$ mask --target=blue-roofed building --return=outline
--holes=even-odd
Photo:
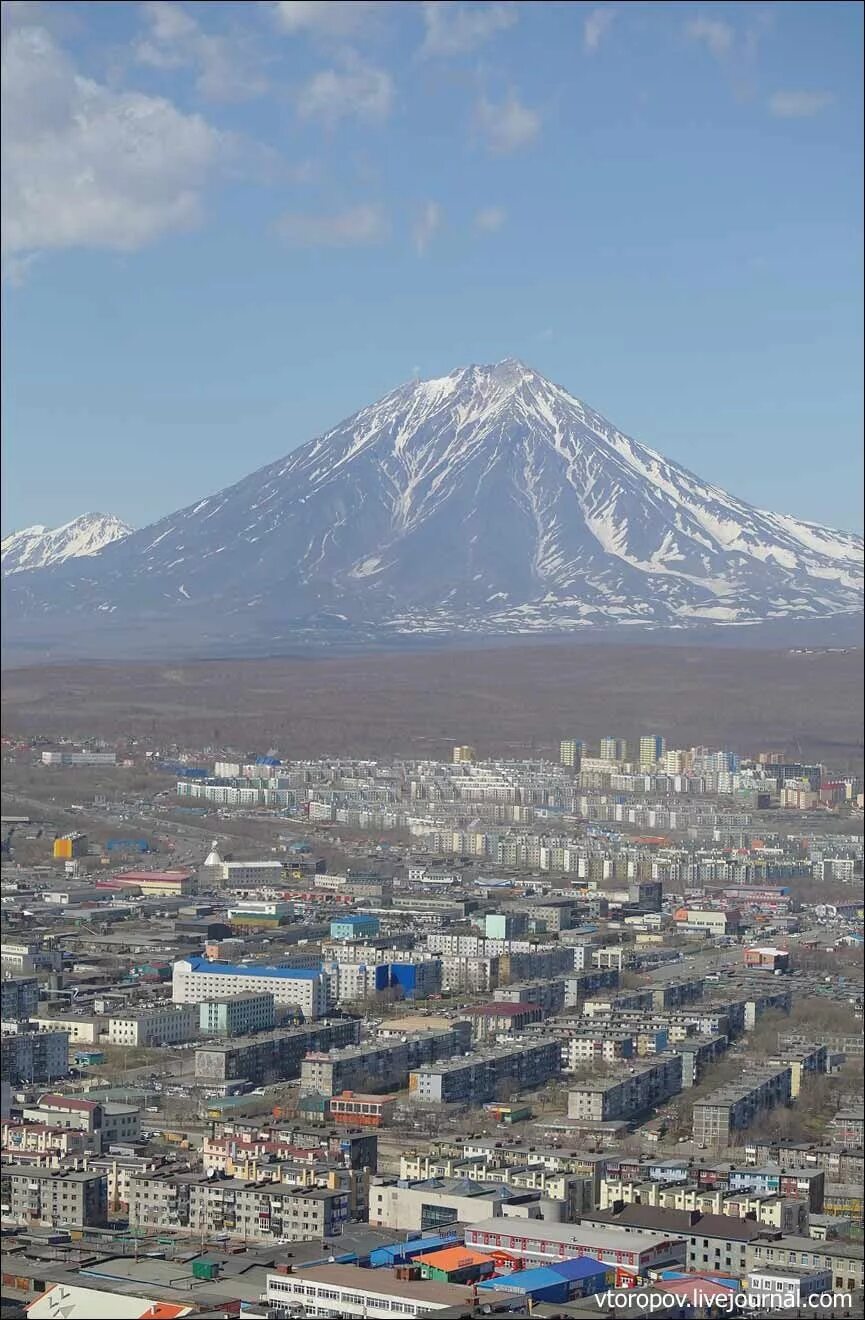
[[[580,1298],[594,1295],[615,1285],[615,1269],[592,1257],[581,1257],[552,1263],[549,1267],[564,1278],[569,1286],[569,1299]]]
[[[479,1291],[504,1291],[524,1296],[534,1302],[562,1304],[569,1300],[569,1282],[551,1267],[540,1266],[532,1269],[523,1270],[480,1281],[475,1285]]]
[[[389,1267],[409,1263],[417,1256],[440,1249],[463,1243],[463,1234],[454,1233],[441,1236],[433,1236],[419,1237],[379,1247],[370,1252],[369,1261],[371,1267],[376,1268]]]
[[[302,968],[256,964],[234,964],[209,960],[199,956],[192,956],[173,964],[172,997],[174,1003],[200,1003],[250,992],[266,992],[272,994],[276,1005],[292,1009],[305,1020],[315,1019],[326,1015],[330,1004],[330,981],[321,968]]]
[[[477,1287],[489,1290],[501,1290],[521,1294],[531,1298],[533,1302],[563,1303],[574,1299],[592,1296],[614,1286],[615,1270],[594,1258],[582,1257],[501,1275],[478,1283]]]

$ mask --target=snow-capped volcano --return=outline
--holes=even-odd
[[[577,398],[514,359],[494,365],[465,367],[441,378],[405,384],[329,431],[241,481],[108,547],[84,564],[68,563],[18,578],[7,590],[7,609],[19,633],[28,619],[56,612],[131,621],[144,615],[166,628],[218,625],[234,638],[298,637],[330,628],[367,636],[568,632],[612,624],[667,626],[814,618],[858,612],[862,606],[862,538],[753,508],[626,436]]]
[[[10,534],[0,543],[0,559],[4,575],[61,563],[68,559],[95,555],[107,545],[128,535],[133,529],[113,515],[87,513],[57,528],[51,529],[41,525],[35,525]]]

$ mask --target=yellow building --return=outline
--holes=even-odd
[[[476,750],[473,746],[467,745],[458,745],[453,748],[452,760],[454,764],[469,763],[474,762],[476,758]]]
[[[88,850],[88,840],[86,835],[79,833],[72,833],[55,839],[53,847],[53,858],[63,860],[71,860],[86,855]]]

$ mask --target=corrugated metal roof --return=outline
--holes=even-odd
[[[226,975],[269,976],[290,979],[314,979],[322,974],[319,968],[287,968],[255,964],[245,965],[211,961],[199,956],[192,956],[186,959],[193,971]]]
[[[566,1280],[571,1281],[582,1279],[607,1270],[610,1267],[592,1257],[581,1257],[550,1264],[549,1268]]]

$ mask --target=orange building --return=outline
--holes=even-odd
[[[330,1101],[331,1120],[335,1123],[343,1123],[355,1126],[368,1126],[379,1127],[392,1119],[397,1101],[389,1096],[360,1094],[349,1090],[332,1097]]]

